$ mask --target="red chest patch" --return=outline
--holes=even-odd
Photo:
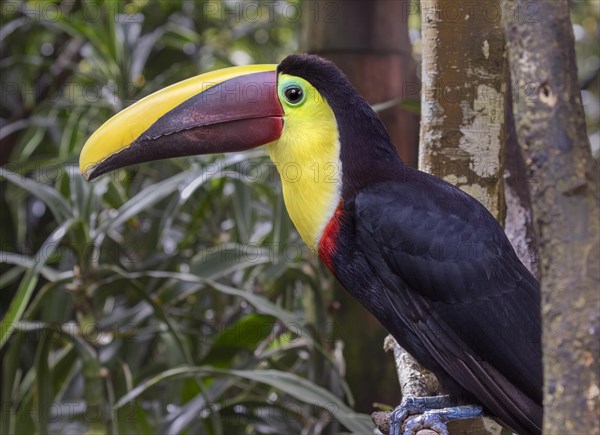
[[[334,271],[333,264],[333,257],[337,249],[337,241],[340,228],[340,224],[343,213],[343,204],[341,199],[332,217],[326,226],[320,239],[318,253],[320,258],[330,271]]]

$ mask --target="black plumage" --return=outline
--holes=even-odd
[[[427,368],[434,372],[446,390],[460,403],[480,404],[503,424],[522,434],[540,433],[542,417],[542,373],[540,294],[539,284],[518,259],[501,227],[489,212],[476,200],[450,184],[406,166],[399,158],[382,122],[334,64],[314,56],[298,55],[285,58],[278,71],[304,78],[317,88],[333,109],[340,134],[343,179],[341,209],[331,269],[344,287],[377,317],[402,346]]]

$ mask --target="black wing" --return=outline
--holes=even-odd
[[[416,347],[426,354],[423,359],[433,358],[445,372],[440,377],[448,376],[473,396],[502,421],[513,429],[529,433],[539,432],[542,413],[542,373],[540,305],[539,284],[519,260],[499,224],[481,204],[455,187],[427,175],[420,175],[416,181],[382,183],[360,192],[355,201],[358,242],[372,266],[384,282],[386,295],[400,319],[420,341]]]

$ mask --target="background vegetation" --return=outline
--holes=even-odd
[[[157,89],[204,71],[245,63],[276,63],[297,47],[303,16],[297,1],[65,1],[43,2],[12,0],[0,5],[1,142],[0,149],[0,317],[0,433],[94,432],[130,433],[335,433],[341,430],[367,432],[372,426],[367,415],[353,413],[354,400],[344,375],[346,363],[340,338],[351,340],[352,331],[337,331],[332,315],[336,309],[333,279],[304,247],[285,213],[276,174],[263,153],[169,160],[123,171],[88,185],[78,176],[77,156],[88,135],[115,112]],[[598,155],[600,105],[598,101],[598,1],[574,2],[573,10],[583,96],[593,150]],[[418,57],[420,38],[417,19],[410,34]],[[370,355],[347,364],[368,364]]]
[[[256,4],[170,1],[166,2],[10,2],[2,5],[3,150],[1,279],[2,408],[0,432],[99,432],[288,433],[336,431],[340,420],[347,429],[365,429],[369,418],[351,415],[352,397],[343,377],[343,360],[336,356],[325,302],[333,280],[302,245],[286,214],[275,173],[261,152],[249,155],[175,160],[154,164],[88,184],[78,175],[77,156],[88,135],[111,115],[136,100],[164,86],[204,71],[244,63],[275,63],[295,50],[299,19],[295,3],[283,3],[278,9]]]

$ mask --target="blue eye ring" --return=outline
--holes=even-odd
[[[290,105],[297,106],[304,102],[306,94],[301,86],[295,83],[293,83],[286,86],[283,90],[283,95],[286,100]]]

